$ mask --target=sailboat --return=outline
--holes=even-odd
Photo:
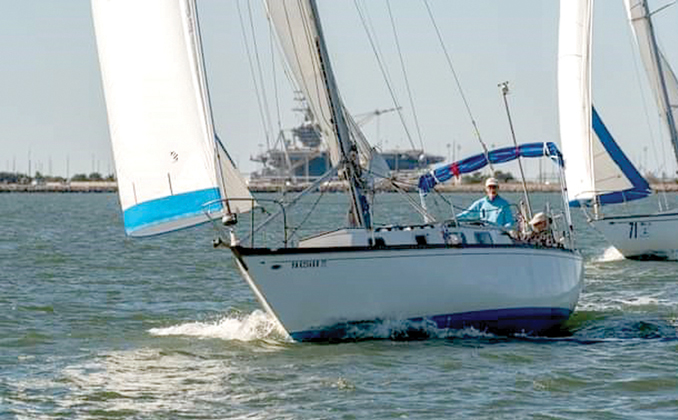
[[[379,155],[369,148],[343,103],[337,87],[314,0],[270,0],[265,3],[292,72],[317,119],[337,173],[348,184],[349,212],[346,225],[292,243],[285,238],[279,247],[259,247],[253,236],[270,222],[265,221],[242,237],[236,231],[238,216],[258,206],[214,130],[202,54],[195,0],[92,0],[93,16],[125,225],[128,236],[144,236],[164,233],[211,220],[217,224],[220,232],[215,247],[230,250],[239,269],[261,305],[295,341],[328,341],[354,338],[379,323],[403,321],[424,329],[476,328],[504,333],[542,333],[558,327],[573,313],[582,287],[583,267],[581,255],[566,240],[556,247],[535,246],[513,239],[504,228],[480,222],[436,221],[430,218],[418,225],[375,225],[369,195],[374,176],[386,176]],[[544,155],[548,147],[541,144],[522,153]],[[506,151],[489,155],[495,162],[507,159]],[[470,160],[477,168],[483,158]],[[429,187],[440,178],[433,173]]]
[[[588,220],[621,254],[630,259],[647,259],[678,260],[678,210],[663,211],[652,214],[608,215],[603,214],[602,206],[629,202],[648,197],[652,192],[650,186],[626,156],[592,104],[590,79],[592,22],[592,0],[562,0],[560,14],[559,55],[558,73],[559,87],[559,109],[561,140],[566,163],[566,176],[571,205],[576,207],[593,208]],[[643,0],[625,0],[625,6],[664,122],[678,160],[678,138],[675,121],[678,116],[678,80],[657,45],[647,2]]]

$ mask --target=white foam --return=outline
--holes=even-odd
[[[576,308],[581,311],[604,312],[614,312],[618,311],[625,312],[645,312],[648,310],[656,311],[657,310],[668,310],[673,311],[678,305],[678,303],[666,299],[662,299],[655,296],[647,295],[643,296],[617,296],[612,298],[589,300],[581,300]]]
[[[619,299],[619,302],[627,306],[639,306],[656,305],[660,304],[660,300],[654,297],[648,296],[638,296],[640,297],[635,297],[627,299]],[[668,302],[663,302],[666,303]]]
[[[608,262],[624,260],[625,258],[615,247],[611,246],[604,250],[603,255],[593,259],[596,262]]]
[[[185,336],[203,338],[207,339],[211,338],[215,338],[227,340],[236,340],[246,342],[271,338],[280,339],[286,336],[285,332],[281,331],[273,317],[260,310],[256,310],[249,314],[232,314],[214,322],[191,322],[163,328],[151,328],[148,333],[159,336]]]

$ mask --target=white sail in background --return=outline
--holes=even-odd
[[[647,2],[643,0],[624,0],[628,16],[650,84],[655,95],[662,118],[668,129],[676,157],[678,160],[678,134],[676,126],[678,119],[678,80],[670,65],[657,45],[653,32],[652,23],[648,14]]]
[[[226,197],[251,197],[242,178],[229,159],[217,159],[215,136],[206,85],[194,0],[118,0],[114,1],[92,0],[92,9],[118,182],[119,193],[127,234],[134,236],[144,236],[166,232],[208,221],[203,211],[206,203]],[[237,202],[229,209],[233,212],[249,211],[251,202]],[[221,203],[211,205],[211,211],[219,211]],[[223,183],[219,183],[219,175],[228,176]]]
[[[591,159],[591,151],[594,147],[591,126],[591,94],[590,87],[591,9],[592,5],[590,1],[560,1],[560,8],[558,75],[558,89],[561,145],[563,153],[566,157],[566,179],[570,200],[594,198],[595,193],[594,165]],[[581,159],[568,159],[569,156],[577,156]]]
[[[628,201],[645,197],[649,192],[649,186],[617,145],[593,108],[591,96],[591,86],[592,0],[561,0],[560,5],[558,72],[559,115],[561,144],[565,162],[565,168],[569,199],[574,206],[582,202],[589,203],[595,200],[602,204]]]

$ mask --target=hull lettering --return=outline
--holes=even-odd
[[[327,260],[323,259],[313,259],[309,260],[297,260],[291,262],[291,268],[295,269],[318,268],[324,268],[327,264]]]

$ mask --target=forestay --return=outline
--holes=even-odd
[[[639,173],[618,146],[592,105],[591,94],[590,69],[591,65],[592,5],[591,0],[560,0],[560,13],[558,75],[559,114],[561,143],[565,160],[565,168],[570,204],[576,206],[582,203],[589,204],[595,201],[600,204],[620,203],[646,197],[651,191],[648,183]]]
[[[223,211],[220,198],[252,198],[243,179],[224,150],[216,155],[217,145],[209,102],[194,0],[118,0],[114,1],[92,0],[92,9],[118,182],[119,193],[126,231],[131,236],[145,236],[166,232],[208,221],[204,212],[206,203],[212,202],[209,211]],[[229,202],[229,211],[235,213],[251,210],[252,203],[248,201]]]

